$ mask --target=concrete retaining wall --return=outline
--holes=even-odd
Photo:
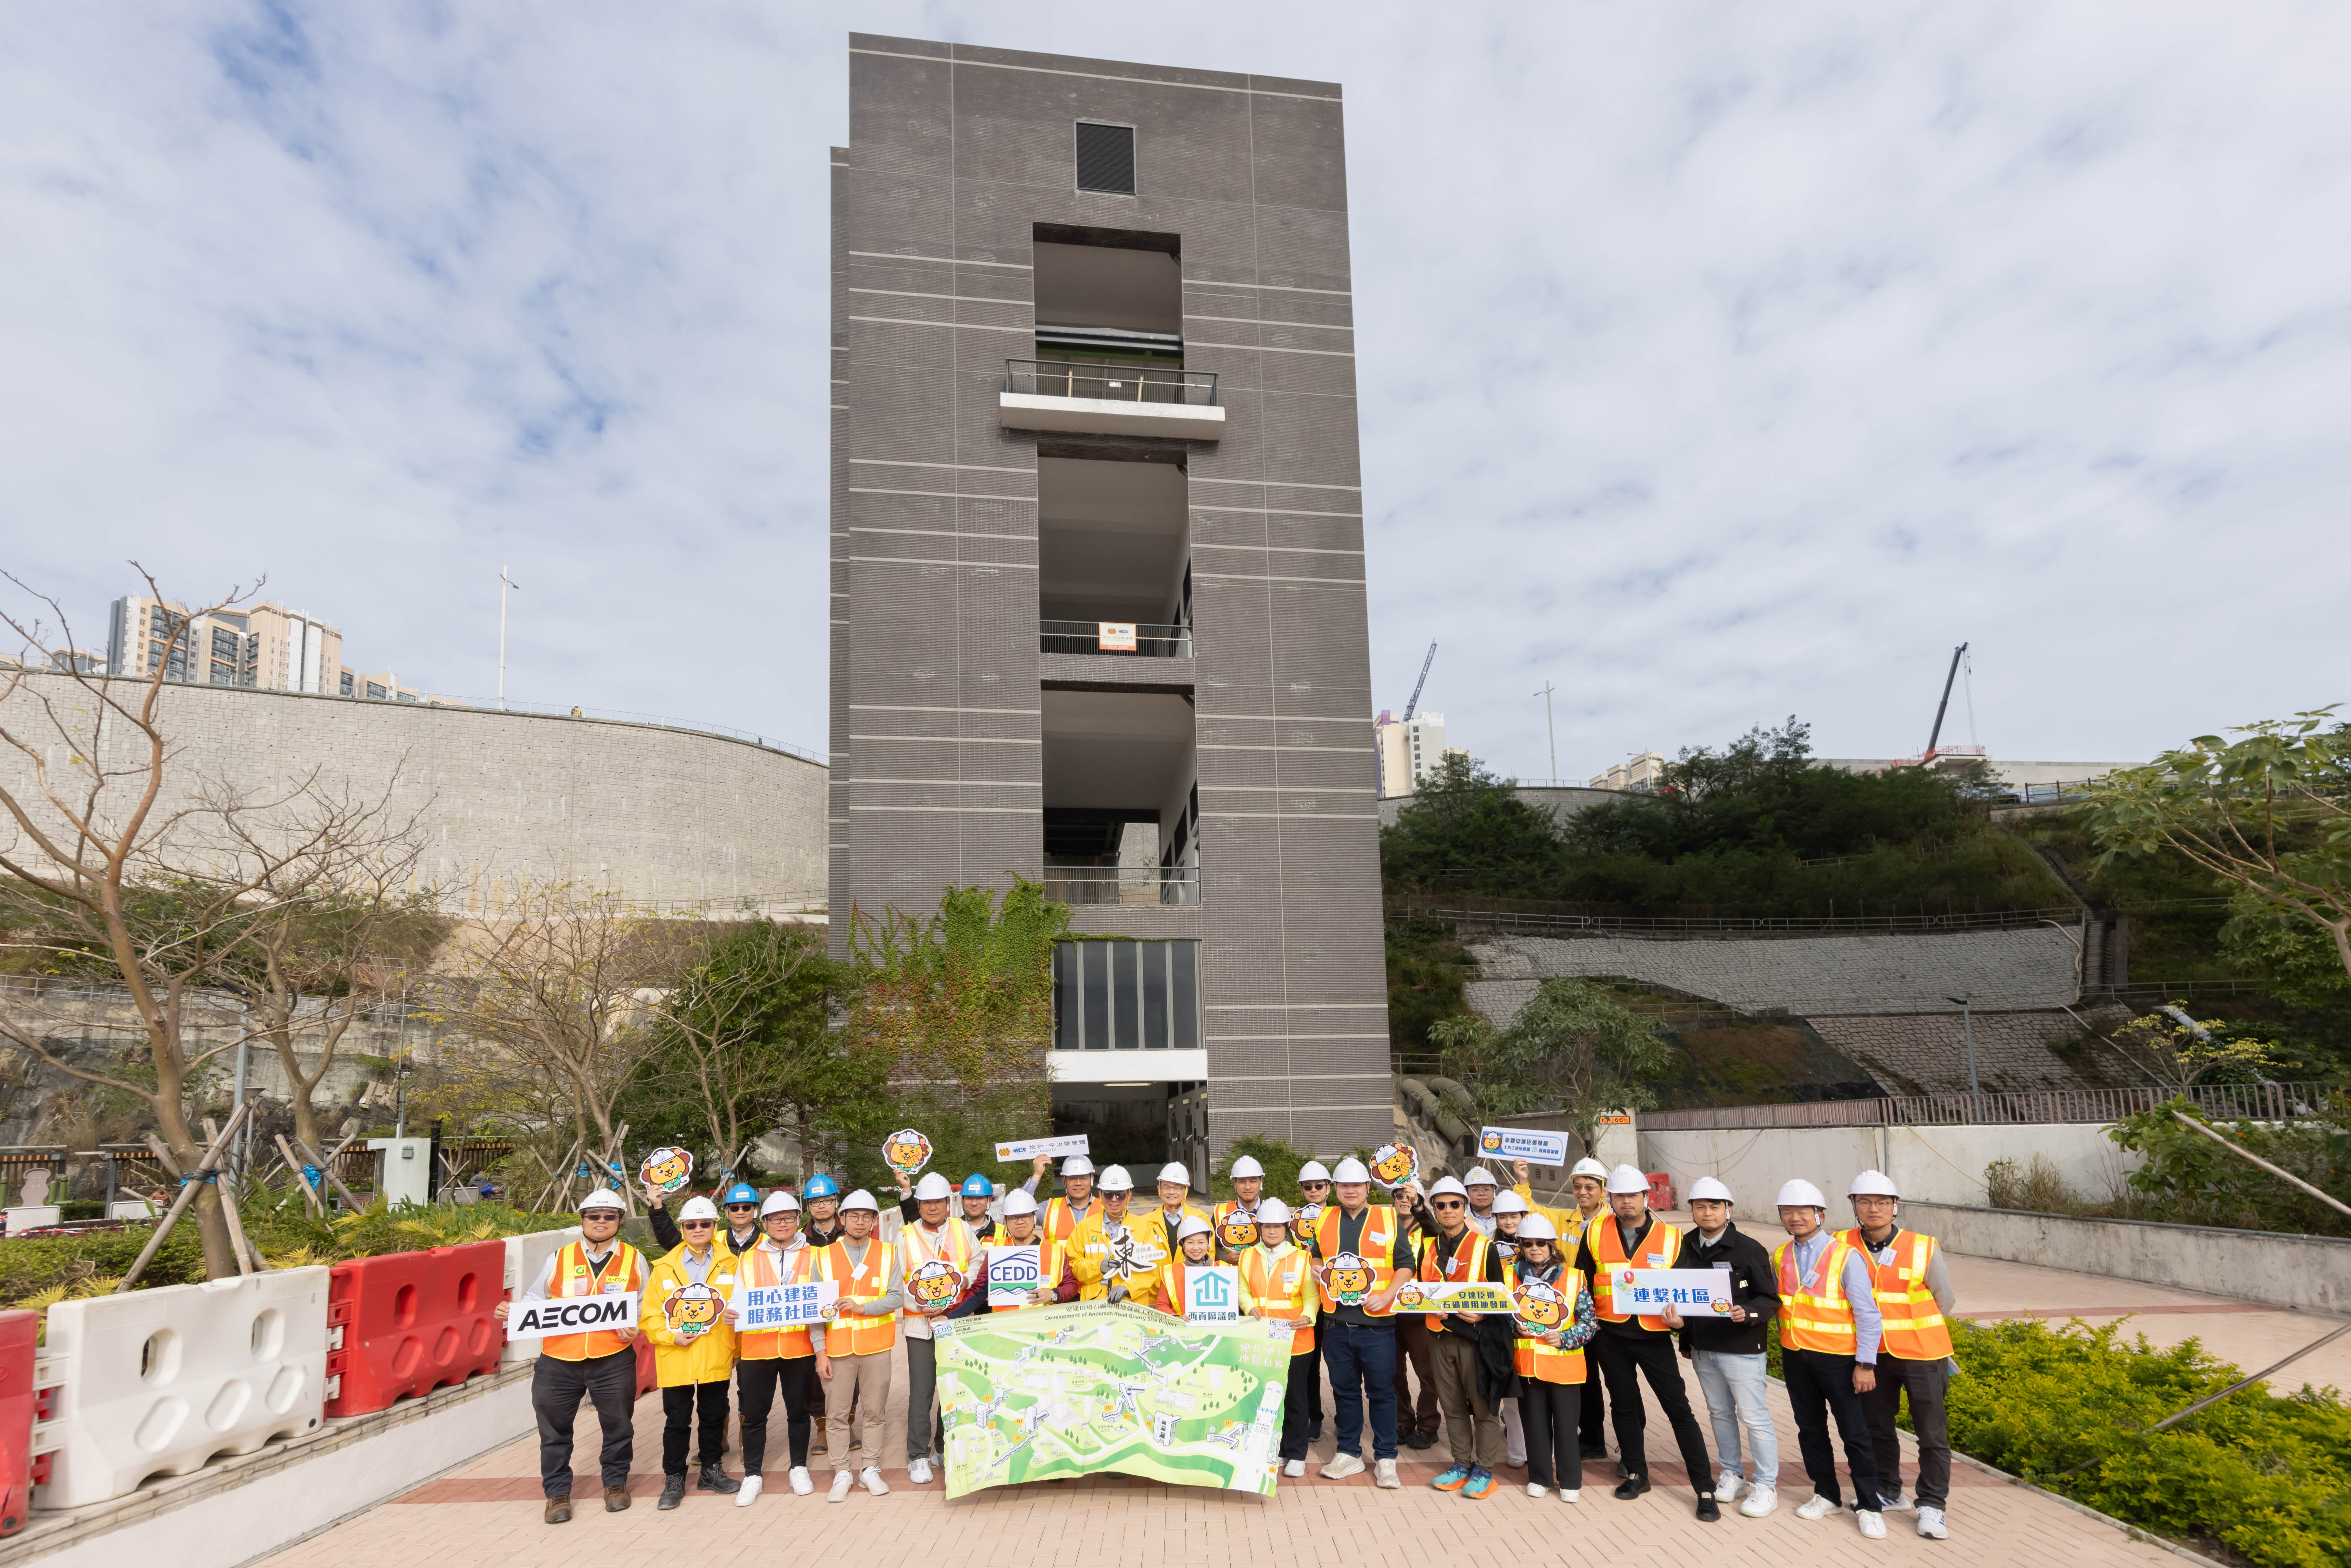
[[[1905,1206],[1907,1221],[1961,1254],[2030,1263],[2317,1312],[2351,1313],[2351,1239],[2312,1237],[1912,1203]]]
[[[2048,1157],[2073,1188],[2093,1201],[2107,1199],[2144,1158],[2116,1147],[2099,1124],[2045,1124],[2016,1126],[1849,1127],[1640,1131],[1643,1169],[1670,1172],[1678,1192],[1701,1175],[1724,1180],[1749,1213],[1766,1214],[1779,1186],[1792,1177],[1802,1176],[1820,1186],[1833,1199],[1832,1219],[1848,1218],[1841,1196],[1855,1173],[1878,1167],[1895,1179],[1907,1201],[1971,1207],[1987,1203],[1985,1168],[1993,1160],[2009,1159],[2026,1166],[2037,1154]]]

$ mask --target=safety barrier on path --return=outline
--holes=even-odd
[[[327,1313],[326,1415],[340,1417],[367,1414],[482,1373],[496,1370],[505,1336],[493,1311],[503,1297],[507,1252],[502,1240],[488,1241],[350,1260],[332,1266]]]
[[[217,1456],[253,1453],[273,1439],[315,1431],[323,1421],[329,1270],[321,1265],[57,1303],[47,1310],[47,1356],[59,1366],[53,1403],[57,1446],[35,1502],[43,1510],[70,1508],[129,1494],[152,1476],[192,1474]]]
[[[549,1258],[569,1242],[581,1239],[582,1233],[577,1227],[505,1237],[506,1260],[504,1280],[507,1300],[511,1302],[528,1289]],[[501,1364],[510,1365],[535,1360],[540,1354],[543,1340],[532,1338],[507,1343],[501,1354]]]
[[[0,1536],[14,1534],[25,1526],[30,1509],[30,1441],[35,1416],[35,1366],[40,1315],[28,1312],[0,1312]]]

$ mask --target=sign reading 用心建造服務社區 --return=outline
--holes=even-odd
[[[1640,1270],[1619,1267],[1615,1271],[1614,1292],[1619,1308],[1628,1304],[1636,1316],[1657,1316],[1665,1306],[1673,1306],[1687,1315],[1726,1315],[1731,1308],[1731,1277],[1729,1270]]]
[[[937,1385],[945,1426],[946,1492],[952,1499],[985,1488],[1114,1471],[1168,1483],[1270,1494],[1275,1490],[1280,1429],[1290,1361],[1290,1326],[1252,1318],[1232,1322],[1188,1322],[1130,1303],[1085,1301],[937,1322]]]
[[[738,1282],[731,1303],[737,1314],[736,1331],[754,1333],[802,1327],[829,1322],[834,1315],[838,1300],[839,1284],[831,1281],[808,1281],[774,1286],[758,1286]]]
[[[1506,1160],[1525,1159],[1531,1164],[1563,1167],[1568,1162],[1569,1136],[1566,1133],[1489,1126],[1482,1128],[1479,1139],[1480,1157]]]
[[[623,1291],[582,1297],[559,1298],[517,1303],[511,1308],[506,1327],[508,1341],[559,1335],[612,1331],[637,1326],[641,1301],[638,1293]]]

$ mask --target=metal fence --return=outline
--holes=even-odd
[[[1216,373],[1144,365],[1030,360],[1008,360],[1005,391],[1010,393],[1212,407],[1217,403]]]
[[[1961,1092],[1641,1113],[1637,1124],[1646,1131],[1725,1130],[1857,1126],[2107,1124],[2147,1111],[2180,1095],[2180,1092],[2155,1087],[1971,1094]],[[2202,1086],[2185,1092],[2184,1097],[2216,1120],[2282,1121],[2310,1114],[2335,1091],[2315,1082]]]
[[[2080,923],[2080,911],[2071,906],[2021,910],[1812,917],[1712,915],[1635,916],[1579,910],[1569,904],[1546,906],[1535,901],[1465,899],[1458,895],[1405,895],[1389,896],[1384,903],[1390,918],[1425,917],[1453,921],[1465,929],[1511,935],[1570,937],[1621,935],[1657,939],[1784,936],[1887,932],[1934,933],[2012,930],[2052,924],[2071,927]]]
[[[1120,623],[1045,618],[1040,622],[1040,652],[1050,653],[1108,653],[1124,657],[1189,657],[1193,655],[1192,629],[1188,626],[1152,623]],[[1104,629],[1123,624],[1131,625],[1133,647],[1112,646],[1113,634]]]
[[[1050,865],[1044,868],[1043,882],[1046,898],[1070,905],[1194,905],[1199,903],[1199,869],[1196,866],[1141,866],[1071,867]]]

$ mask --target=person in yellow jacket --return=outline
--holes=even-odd
[[[1188,1270],[1216,1266],[1213,1228],[1207,1218],[1195,1214],[1186,1216],[1178,1225],[1178,1254],[1159,1266],[1154,1284],[1153,1300],[1146,1303],[1173,1317],[1186,1318],[1188,1312],[1186,1279]],[[1238,1316],[1254,1316],[1254,1301],[1244,1278],[1239,1286]]]
[[[546,1336],[533,1368],[531,1400],[539,1435],[545,1522],[564,1523],[571,1519],[572,1456],[578,1409],[583,1396],[593,1400],[601,1431],[601,1468],[606,1512],[624,1511],[631,1505],[627,1486],[633,1448],[632,1406],[637,1396],[637,1322],[623,1320],[614,1327],[590,1333]],[[643,1291],[647,1266],[636,1249],[618,1238],[625,1212],[619,1194],[606,1188],[590,1194],[579,1207],[582,1237],[552,1255],[513,1303],[499,1302],[493,1314],[503,1324],[516,1309],[536,1302],[592,1297],[622,1297]]]
[[[714,1247],[719,1223],[717,1208],[707,1197],[696,1197],[682,1207],[678,1223],[684,1242],[653,1265],[643,1301],[641,1327],[655,1347],[655,1367],[664,1411],[664,1485],[656,1507],[667,1511],[680,1506],[685,1487],[689,1430],[699,1417],[698,1490],[732,1494],[740,1484],[725,1474],[722,1462],[728,1416],[728,1395],[736,1356],[732,1298],[739,1260],[730,1249]]]
[[[1186,1219],[1196,1218],[1213,1226],[1207,1211],[1189,1202],[1190,1171],[1181,1162],[1171,1162],[1163,1166],[1156,1182],[1158,1207],[1130,1223],[1140,1253],[1144,1249],[1157,1253],[1161,1262],[1172,1261],[1179,1251],[1179,1233]],[[1128,1283],[1128,1298],[1142,1305],[1152,1305],[1158,1287],[1156,1272],[1139,1274]]]
[[[1320,1302],[1311,1260],[1293,1241],[1290,1232],[1291,1211],[1280,1198],[1267,1197],[1257,1207],[1258,1244],[1236,1256],[1245,1291],[1258,1318],[1291,1323],[1290,1356],[1279,1452],[1285,1478],[1303,1478],[1310,1438],[1309,1391],[1319,1384],[1321,1370],[1314,1327]]]
[[[1113,1165],[1102,1170],[1095,1188],[1102,1201],[1079,1225],[1071,1240],[1071,1266],[1080,1283],[1081,1300],[1127,1301],[1143,1280],[1153,1274],[1170,1253],[1165,1246],[1149,1243],[1130,1223],[1128,1212],[1133,1192],[1133,1180],[1123,1166]]]

